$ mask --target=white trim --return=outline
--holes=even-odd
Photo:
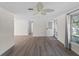
[[[14,43],[9,45],[12,45],[8,48],[7,48],[4,50],[0,52],[0,56],[10,49],[10,48],[14,46],[15,44]]]

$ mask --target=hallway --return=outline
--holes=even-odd
[[[15,37],[16,43],[16,44],[13,51],[10,55],[15,56],[76,56],[78,55],[74,53],[74,52],[66,50],[61,43],[52,37],[47,38],[49,37],[27,37],[23,36],[25,37]]]

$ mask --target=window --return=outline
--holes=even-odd
[[[74,15],[76,16],[72,16],[72,42],[75,42],[79,44],[79,15]]]

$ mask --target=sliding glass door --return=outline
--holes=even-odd
[[[66,23],[67,27],[66,25],[65,39],[65,47],[76,52],[79,52],[79,9],[75,10],[71,12],[66,15]]]
[[[71,19],[72,19],[71,23],[72,21],[72,26],[71,24],[72,28],[71,26],[72,30],[71,28],[72,32],[72,36],[70,37],[72,37],[71,42],[73,42],[79,44],[79,14],[75,15],[73,15]]]

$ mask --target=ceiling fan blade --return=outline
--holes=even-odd
[[[43,11],[43,3],[42,2],[38,2],[36,8],[37,6],[37,10],[39,13],[42,9]]]

